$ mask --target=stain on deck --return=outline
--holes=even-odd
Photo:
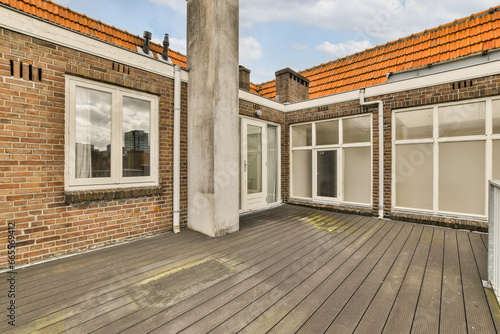
[[[487,235],[483,234],[317,210],[308,208],[285,205],[274,209],[241,216],[241,232],[214,239],[189,230],[182,230],[180,234],[170,233],[117,246],[41,264],[17,270],[16,327],[9,326],[5,317],[0,323],[0,333],[176,333],[267,333],[497,333],[500,328],[499,306],[491,290],[483,289],[482,282],[487,276]],[[6,274],[0,274],[0,290],[7,292]],[[8,301],[6,293],[1,293],[0,304],[6,309]]]

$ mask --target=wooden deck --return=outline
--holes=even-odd
[[[233,333],[294,333],[497,333],[500,329],[500,312],[491,290],[485,290],[481,284],[487,274],[487,235],[454,230],[330,212],[286,205],[271,210],[241,216],[241,232],[215,239],[184,229],[178,234],[170,233],[18,270],[16,288],[16,327],[9,326],[4,315],[0,324],[0,332],[15,333],[176,333]],[[6,274],[0,274],[0,305],[6,315],[7,299]]]

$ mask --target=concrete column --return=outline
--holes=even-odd
[[[221,236],[239,230],[239,101],[238,97],[239,85],[238,53],[239,31],[239,0],[187,0],[187,65],[189,72],[188,95],[188,227],[213,237]]]

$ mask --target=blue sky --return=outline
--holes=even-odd
[[[275,72],[286,67],[299,71],[378,45],[476,13],[498,5],[496,0],[297,0],[240,0],[240,63],[251,70],[251,82],[258,83],[274,79]],[[55,2],[119,28],[141,36],[144,30],[152,31],[154,41],[161,43],[164,34],[169,33],[171,43],[170,47],[185,54],[186,36],[186,0],[55,0]]]

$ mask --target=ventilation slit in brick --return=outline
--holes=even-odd
[[[33,81],[33,68],[31,64],[29,66],[29,80],[32,81]]]
[[[42,69],[40,68],[38,68],[38,81],[40,81],[41,83],[42,79]]]
[[[10,66],[11,72],[11,76],[14,76],[14,61],[12,60],[10,60]]]
[[[24,63],[20,62],[20,78],[23,78],[23,64]]]

